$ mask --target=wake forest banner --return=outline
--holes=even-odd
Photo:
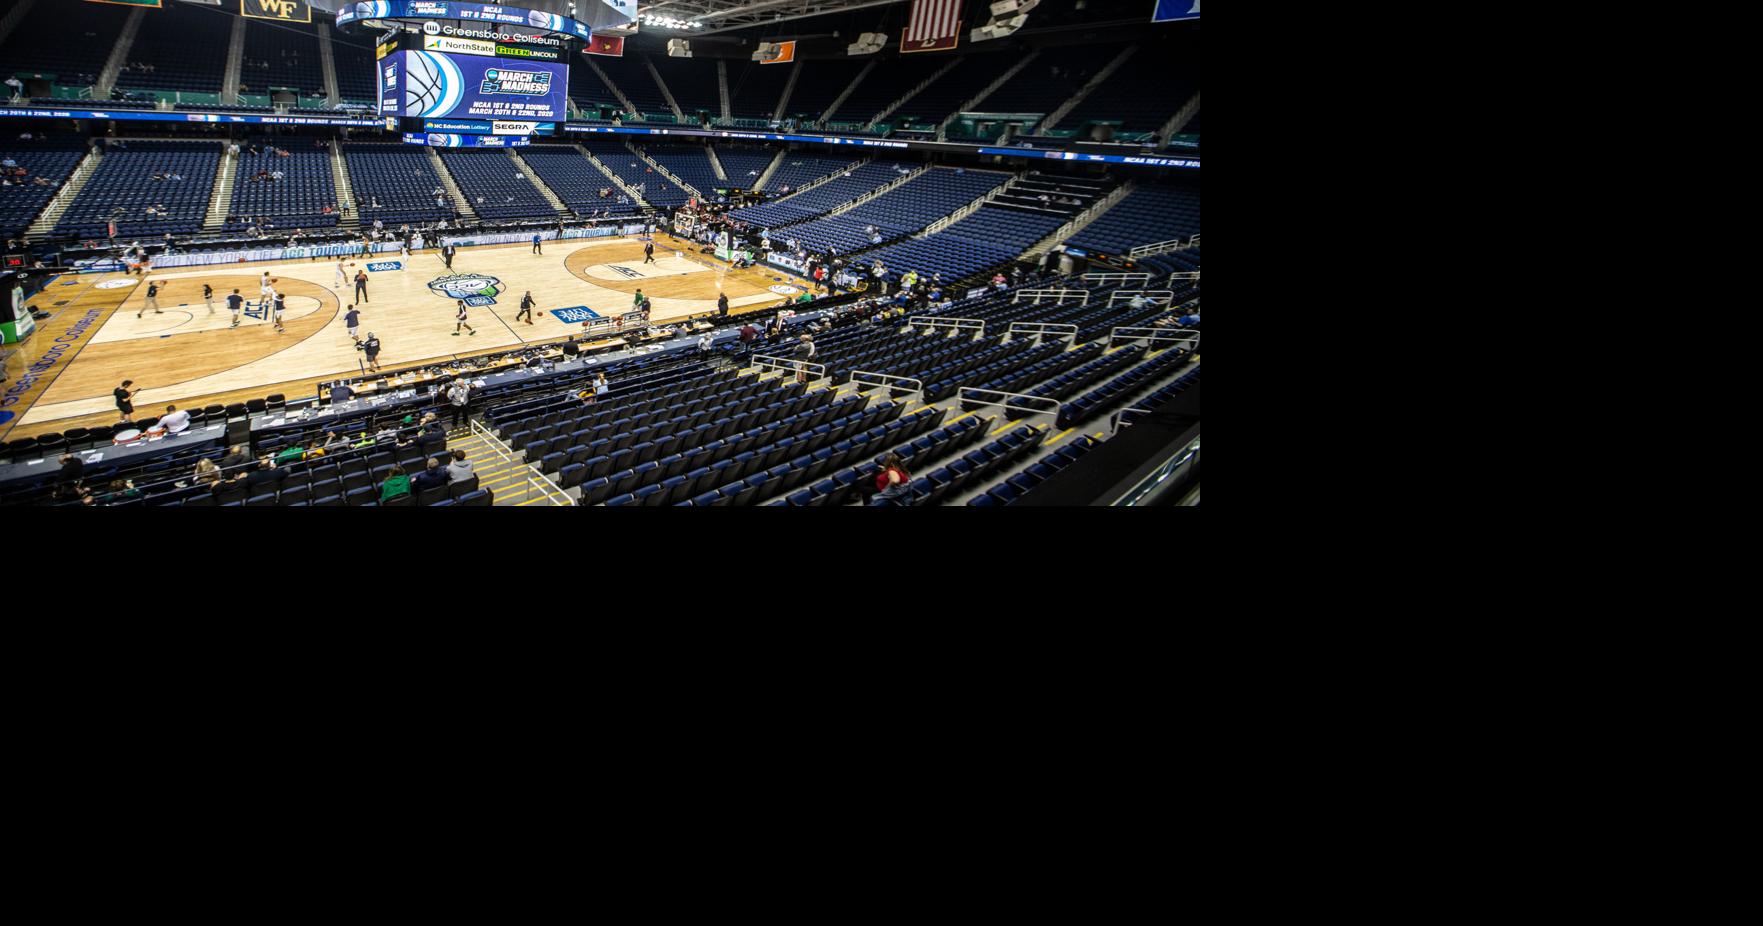
[[[240,0],[241,12],[244,17],[288,22],[311,23],[311,8],[305,0]]]

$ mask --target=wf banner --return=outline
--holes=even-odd
[[[311,8],[305,0],[240,0],[240,12],[244,17],[286,22],[311,23]]]

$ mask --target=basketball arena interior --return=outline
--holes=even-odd
[[[0,224],[5,242],[0,293],[0,507],[933,507],[1197,507],[1200,502],[1200,0],[518,0],[510,4],[416,0],[0,0]]]

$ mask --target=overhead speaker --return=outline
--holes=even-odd
[[[1028,21],[1028,16],[1024,13],[1005,19],[994,18],[984,26],[973,30],[970,34],[970,40],[976,42],[1008,36],[1020,29]]]
[[[994,18],[1019,13],[1026,13],[1038,6],[1039,0],[999,0],[990,5],[990,12]]]
[[[847,46],[848,55],[854,56],[872,54],[881,50],[886,45],[887,35],[880,33],[864,33],[859,36],[857,41]]]
[[[674,57],[692,57],[689,44],[686,40],[675,38],[668,41],[666,46],[668,55]]]

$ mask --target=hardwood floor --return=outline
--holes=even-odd
[[[162,414],[165,406],[240,402],[279,393],[293,399],[313,395],[319,381],[359,371],[358,354],[342,317],[354,298],[355,261],[339,283],[335,259],[200,267],[152,272],[145,279],[117,274],[60,277],[30,302],[56,313],[9,358],[1,438],[17,438],[77,426],[112,423],[118,419],[111,392],[126,378],[142,390],[135,398],[136,417]],[[717,294],[727,292],[733,313],[768,309],[809,287],[806,281],[771,267],[731,270],[686,242],[658,234],[654,263],[643,264],[643,241],[622,238],[547,241],[540,256],[524,244],[460,249],[450,272],[436,251],[422,251],[407,259],[383,255],[373,263],[398,261],[402,268],[368,273],[367,298],[359,304],[362,333],[374,332],[382,342],[381,366],[389,370],[564,338],[578,329],[550,315],[550,309],[585,306],[605,317],[627,311],[640,288],[651,300],[655,322],[715,313]],[[285,332],[277,333],[266,318],[245,318],[233,329],[224,297],[234,289],[254,302],[265,269],[285,296]],[[494,288],[494,305],[467,307],[474,334],[454,333],[456,300],[430,283],[448,277],[474,291]],[[522,295],[530,290],[537,304],[532,324],[515,321]],[[159,282],[158,313],[144,309],[148,281]],[[214,287],[215,312],[210,315],[201,295],[203,283]],[[35,365],[42,371],[20,390],[19,381]]]

